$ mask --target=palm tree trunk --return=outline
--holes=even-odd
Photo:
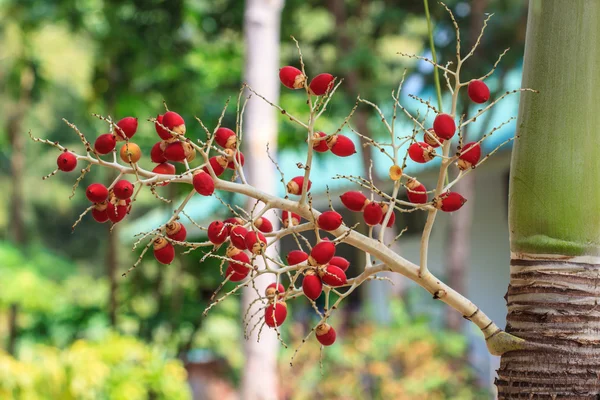
[[[520,137],[516,142],[511,167],[509,203],[509,220],[511,236],[511,277],[507,295],[508,312],[507,331],[528,341],[528,349],[505,353],[502,357],[497,382],[500,399],[600,399],[600,214],[597,210],[600,200],[600,159],[597,154],[600,94],[600,44],[600,2],[593,0],[530,0],[523,77],[523,86],[540,90],[540,94],[524,94],[520,104],[518,130]]]
[[[245,81],[271,101],[277,103],[279,96],[279,82],[278,78],[280,34],[280,22],[283,0],[247,0],[245,12],[245,42],[246,46]],[[266,146],[268,142],[272,156],[276,156],[277,134],[277,116],[273,108],[254,97],[247,106],[244,118],[244,134],[246,154],[252,154],[247,160],[248,181],[258,189],[271,193],[277,193],[279,179],[274,168],[266,154]],[[261,331],[259,343],[256,331],[247,339],[244,348],[246,357],[242,379],[241,398],[247,400],[274,400],[278,398],[277,351],[279,345],[275,332],[266,328]],[[262,294],[273,278],[264,275],[255,281],[256,290],[251,287],[244,288],[242,299],[242,310],[246,310],[257,296],[257,292]],[[277,223],[270,212],[265,217],[269,218],[277,230]],[[262,269],[262,257],[257,257],[256,264]],[[267,252],[272,256],[276,249],[272,245]],[[258,308],[262,303],[258,302],[253,305],[253,309]]]

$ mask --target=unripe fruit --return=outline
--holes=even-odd
[[[241,250],[247,250],[245,239],[245,237],[248,232],[244,227],[240,226],[236,226],[232,228],[231,227],[229,235],[232,245]]]
[[[263,254],[266,247],[266,243],[267,243],[266,239],[262,233],[253,231],[248,231],[244,238],[245,244],[247,249],[251,251],[253,254],[258,255]]]
[[[101,155],[107,154],[111,152],[115,149],[116,145],[116,137],[110,133],[99,135],[94,144],[94,148],[97,153]]]
[[[269,284],[265,290],[265,296],[270,299],[274,298],[277,293],[278,295],[279,300],[280,299],[284,297],[285,290],[284,286],[280,283],[280,285],[274,282],[270,284]]]
[[[234,155],[235,153],[235,159],[240,167],[243,167],[245,163],[245,159],[243,153],[240,151],[234,151],[230,149],[226,149],[226,153],[228,153],[229,157],[229,161],[227,165],[227,169],[235,170]]]
[[[300,250],[293,250],[288,253],[288,254],[286,258],[288,263],[288,265],[296,265],[304,262],[308,259],[309,255],[305,252]]]
[[[424,142],[416,142],[411,145],[408,150],[408,154],[410,158],[414,161],[418,163],[425,163],[431,160],[435,157],[435,152],[431,146]]]
[[[334,76],[328,73],[323,73],[314,77],[311,81],[309,85],[309,89],[310,93],[314,95],[319,96],[323,95],[330,91],[333,87],[334,80]]]
[[[129,207],[126,203],[126,201],[120,200],[116,205],[111,202],[107,202],[107,216],[113,223],[117,223],[123,220],[129,211]]]
[[[427,130],[430,133],[425,133],[424,136],[424,142],[431,146],[432,148],[436,148],[440,146],[440,144],[444,144],[444,139],[441,138],[436,135],[434,129],[432,128]],[[434,139],[437,138],[437,141]]]
[[[101,203],[105,201],[108,197],[109,192],[107,188],[103,184],[97,183],[93,183],[87,187],[86,192],[86,196],[88,200],[94,203]]]
[[[382,218],[383,212],[382,208],[379,204],[375,202],[370,202],[365,208],[363,212],[363,218],[366,224],[370,226],[374,226],[380,223]]]
[[[132,184],[128,181],[123,179],[118,181],[113,188],[113,192],[116,197],[121,200],[129,199],[132,196],[134,188],[133,184]]]
[[[141,158],[142,153],[140,147],[134,143],[128,142],[123,145],[120,150],[120,156],[123,161],[127,163],[137,163]]]
[[[329,147],[326,140],[318,140],[320,141],[313,142],[313,150],[317,152],[321,152],[321,153],[329,151]],[[313,135],[313,138],[326,137],[327,135],[326,133],[322,132],[318,132]]]
[[[427,203],[428,197],[425,186],[416,180],[410,178],[406,185],[408,190],[407,191],[407,196],[410,202],[417,204],[422,204]]]
[[[237,139],[236,135],[234,131],[228,128],[220,127],[215,134],[215,140],[221,147],[231,149],[235,149],[237,145]]]
[[[363,211],[366,205],[370,202],[365,195],[358,191],[349,191],[340,196],[342,202],[349,210],[358,212]]]
[[[95,206],[92,210],[92,216],[97,222],[102,223],[108,221],[107,207],[107,203],[100,203],[95,205]]]
[[[243,274],[244,276],[248,275],[250,268],[244,264],[250,264],[250,258],[245,252],[240,252],[235,255],[229,257],[234,261],[229,262],[229,267],[239,274]]]
[[[355,145],[350,138],[340,134],[328,136],[327,143],[328,147],[330,148],[332,153],[340,157],[345,157],[350,156],[356,153]]]
[[[244,280],[248,275],[250,271],[248,268],[246,273],[238,273],[234,271],[231,265],[226,269],[225,276],[229,277],[229,281],[234,282],[238,282]]]
[[[185,149],[183,143],[179,142],[174,142],[169,144],[168,144],[163,153],[164,157],[169,161],[178,162],[182,162],[186,157]]]
[[[215,189],[214,181],[210,175],[203,171],[199,171],[193,175],[193,185],[196,191],[200,194],[204,196],[209,196],[213,194]]]
[[[172,244],[165,239],[165,238],[156,238],[153,244],[154,255],[157,261],[161,263],[166,265],[170,264],[173,260],[175,255],[175,250]]]
[[[338,287],[343,285],[347,283],[347,278],[345,272],[340,268],[334,265],[329,264],[323,269],[319,269],[319,274],[323,282],[328,285],[334,287]]]
[[[454,135],[456,130],[456,125],[454,119],[450,115],[446,114],[438,114],[435,119],[433,124],[433,128],[437,136],[443,139],[447,140],[451,139]]]
[[[163,124],[161,125],[165,126],[163,122],[163,115],[158,115],[156,119],[155,126],[156,131],[160,138],[164,140],[168,140],[172,138],[173,136],[170,132],[158,124]]]
[[[174,221],[166,225],[166,233],[169,238],[175,241],[182,242],[186,240],[187,232],[185,226],[178,221]]]
[[[281,326],[285,320],[287,316],[287,307],[286,302],[278,301],[273,304],[269,304],[265,310],[265,321],[266,325],[272,328]]]
[[[286,186],[287,188],[288,193],[294,195],[301,195],[304,181],[304,177],[302,176],[297,176],[288,182]],[[311,185],[312,184],[310,180],[309,179],[307,187],[307,191],[310,191]]]
[[[490,91],[487,85],[483,81],[477,80],[473,80],[468,84],[468,88],[467,90],[469,98],[474,102],[479,104],[484,103],[489,100],[490,96]]]
[[[332,258],[335,254],[335,246],[333,242],[323,240],[314,246],[310,254],[309,262],[312,265],[324,265],[328,263]]]
[[[338,256],[334,256],[329,262],[330,265],[333,265],[338,267],[344,272],[348,269],[350,265],[349,261],[342,257]]]
[[[447,212],[452,212],[456,211],[462,207],[467,200],[462,196],[458,193],[454,192],[446,192],[433,199],[433,206],[442,211]]]
[[[164,154],[163,145],[162,147],[163,142],[159,142],[155,143],[150,152],[150,157],[152,162],[157,163],[162,163],[168,161]]]
[[[479,143],[475,142],[470,142],[463,146],[459,153],[459,160],[457,164],[460,170],[465,170],[471,168],[477,164],[481,156],[481,148]]]
[[[394,164],[394,165],[391,166],[389,170],[389,176],[393,181],[397,181],[401,179],[403,175],[403,171],[400,166]]]
[[[339,228],[343,222],[342,217],[340,214],[334,211],[327,211],[322,213],[319,217],[317,221],[318,227],[326,231],[333,231]]]
[[[223,158],[219,156],[214,156],[209,159],[209,162],[216,176],[218,176],[222,175],[225,170],[225,167],[221,164],[220,160],[224,159]],[[201,169],[205,172],[209,174],[209,170],[207,166],[206,166]]]
[[[392,212],[386,226],[388,227],[392,227],[394,225],[395,221],[395,214],[396,213]],[[386,212],[384,212],[381,219],[380,224],[383,224],[384,220],[386,216]]]
[[[179,135],[185,135],[186,131],[185,121],[179,114],[172,111],[168,111],[163,115],[162,119],[162,123],[165,127]]]
[[[223,222],[219,221],[213,221],[208,227],[207,231],[207,235],[210,242],[217,245],[221,244],[226,241],[226,240],[229,235],[229,227],[224,224]]]
[[[128,138],[133,137],[137,130],[138,126],[138,119],[133,117],[126,117],[117,122],[117,127],[114,128],[114,132],[120,139],[125,139],[124,135]]]
[[[307,77],[303,75],[302,71],[294,67],[290,66],[285,66],[279,70],[279,77],[282,84],[287,87],[291,89],[298,89],[303,88]]]
[[[315,331],[316,337],[321,344],[325,346],[330,346],[335,342],[336,338],[336,333],[333,327],[326,323],[318,325]]]
[[[59,155],[57,159],[57,166],[61,171],[65,172],[69,172],[75,169],[77,165],[77,159],[74,154],[67,151],[65,151]]]
[[[264,233],[269,233],[273,231],[273,226],[271,222],[271,221],[264,217],[260,217],[254,221],[254,226],[260,231]]]
[[[306,297],[314,301],[320,297],[323,288],[323,284],[321,278],[317,276],[313,269],[306,271],[303,279],[302,286],[303,292]]]
[[[285,211],[285,209],[282,213],[283,226],[287,229],[290,225],[290,218],[291,220],[291,226],[296,226],[300,223],[301,219],[301,218],[298,214],[291,212]]]

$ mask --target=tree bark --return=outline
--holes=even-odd
[[[600,64],[600,2],[592,0],[575,0],[568,2],[557,0],[530,0],[522,86],[540,90],[540,94],[524,94],[521,100],[518,127],[520,138],[516,141],[511,167],[509,203],[509,218],[511,241],[510,283],[506,297],[508,306],[507,331],[528,341],[527,349],[504,353],[496,382],[500,399],[600,399],[600,266],[600,215],[594,209],[600,202],[600,159],[597,154],[600,94],[600,76],[596,66]]]
[[[280,89],[278,77],[279,63],[280,23],[283,0],[247,0],[245,12],[245,42],[246,48],[245,81],[271,101],[277,103]],[[273,108],[259,99],[253,98],[248,103],[244,118],[244,134],[246,154],[253,154],[247,158],[247,179],[253,186],[270,193],[276,193],[279,179],[274,168],[266,154],[266,147],[268,143],[271,155],[275,158],[277,147],[277,116]],[[274,400],[278,398],[277,351],[279,345],[275,332],[265,326],[261,333],[259,343],[257,330],[246,340],[244,348],[246,359],[243,371],[241,397],[246,400]],[[251,286],[243,289],[242,310],[247,310],[253,300],[257,298],[257,291],[262,295],[267,285],[274,279],[265,275],[255,281],[256,292]],[[269,218],[277,230],[277,223],[271,212],[264,216]],[[264,268],[262,257],[257,257],[256,264],[260,268]],[[262,306],[262,302],[256,302],[251,309],[257,309]],[[271,246],[266,253],[276,253],[275,247]],[[253,202],[248,207],[253,207]]]

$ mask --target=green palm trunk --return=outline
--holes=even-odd
[[[509,198],[511,245],[511,280],[507,295],[508,312],[507,331],[528,341],[535,349],[508,352],[503,356],[497,384],[500,399],[525,398],[600,399],[600,275],[600,0],[530,0],[523,78],[523,86],[540,90],[539,94],[523,93],[519,111],[518,134],[512,160]]]

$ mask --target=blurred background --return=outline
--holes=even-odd
[[[245,399],[243,377],[274,373],[276,386],[263,388],[271,399],[492,399],[494,372],[499,360],[488,355],[482,335],[456,313],[400,277],[392,276],[394,287],[387,282],[370,282],[345,302],[335,317],[339,340],[322,354],[313,340],[304,345],[290,368],[290,358],[315,320],[309,303],[299,299],[291,303],[291,316],[281,330],[289,348],[279,347],[274,371],[251,371],[249,358],[261,355],[244,352],[240,299],[232,296],[202,318],[202,313],[221,278],[216,260],[199,263],[201,252],[179,257],[169,266],[162,266],[149,255],[127,279],[120,276],[136,261],[141,249],[131,250],[136,234],[166,222],[173,210],[146,190],[141,193],[131,214],[109,234],[109,226],[97,224],[87,215],[72,234],[71,226],[88,204],[82,187],[69,199],[77,173],[61,174],[41,182],[56,166],[57,149],[30,141],[27,132],[82,151],[77,135],[60,120],[66,117],[92,140],[107,128],[90,114],[139,117],[141,124],[134,141],[147,153],[157,139],[148,118],[163,112],[162,100],[186,118],[190,138],[202,138],[204,133],[192,120],[197,115],[212,130],[228,97],[235,99],[250,67],[247,54],[274,51],[281,65],[299,65],[292,34],[301,44],[309,76],[326,71],[345,80],[319,124],[318,130],[334,131],[347,116],[358,94],[378,104],[388,116],[391,111],[391,93],[407,70],[401,100],[411,112],[425,108],[407,95],[411,92],[436,103],[432,66],[398,56],[401,51],[431,57],[423,1],[375,0],[285,1],[271,10],[281,22],[274,41],[249,43],[248,10],[261,1],[193,0],[1,0],[0,5],[0,197],[0,399]],[[501,326],[505,323],[504,295],[508,282],[507,189],[511,146],[506,146],[474,174],[469,174],[456,189],[470,201],[458,212],[441,216],[433,231],[430,262],[443,280],[473,300]],[[464,81],[486,74],[504,49],[511,48],[489,83],[493,98],[520,85],[527,8],[524,0],[447,0],[460,25],[464,50],[476,40],[486,15],[494,13],[480,47],[461,72]],[[344,160],[326,153],[315,160],[313,176],[333,177],[337,173],[364,175],[373,158],[376,183],[385,188],[389,163],[374,150],[358,145],[359,153]],[[304,148],[305,133],[284,118],[279,118],[276,140],[277,158],[288,178],[295,176]],[[437,56],[443,63],[454,58],[454,32],[446,11],[433,0],[430,5]],[[395,247],[404,257],[417,262],[423,213],[399,214],[394,230],[408,229]],[[465,133],[472,141],[517,113],[518,97],[508,98]],[[185,210],[200,226],[228,215],[219,202],[196,196]],[[385,141],[386,131],[373,110],[361,105],[350,122],[362,134]],[[327,208],[327,185],[339,212],[338,194],[357,188],[342,180],[320,179],[311,189],[317,208]],[[305,96],[282,88],[279,101],[291,114],[306,116]],[[497,131],[483,148],[488,152],[514,134],[515,122]],[[429,186],[437,179],[434,169],[409,165],[408,171]],[[108,171],[93,169],[80,186],[96,181],[110,182],[114,178]],[[178,201],[189,189],[171,185],[160,189],[160,195]],[[359,272],[359,254],[341,246],[340,253],[353,262],[352,272]],[[204,233],[187,220],[189,239],[202,240]],[[413,125],[399,117],[397,129],[409,135]],[[230,107],[223,125],[235,127],[235,109]],[[476,109],[461,98],[459,112],[471,115]],[[266,154],[246,151],[246,159],[266,160]],[[259,92],[273,83],[254,80],[250,83]],[[358,221],[356,214],[342,212],[348,226]],[[228,203],[244,205],[243,199],[224,195]],[[293,248],[293,242],[280,245],[283,254]],[[151,167],[147,155],[140,165]]]

